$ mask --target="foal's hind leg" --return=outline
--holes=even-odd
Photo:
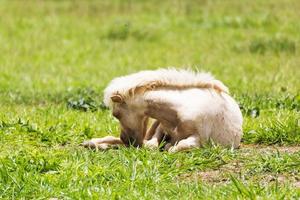
[[[87,148],[98,149],[104,150],[110,148],[115,148],[121,145],[125,145],[124,144],[121,140],[122,139],[112,136],[105,136],[107,137],[99,138],[94,138],[89,141],[86,141],[82,143],[83,146]]]
[[[184,150],[186,150],[197,147],[200,147],[200,141],[199,136],[195,135],[192,135],[188,137],[188,138],[180,140],[178,143],[173,146],[169,146],[165,148],[168,149],[169,152],[176,152]]]

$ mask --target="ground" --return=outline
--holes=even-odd
[[[210,1],[203,0],[195,1],[122,0],[102,1],[16,1],[4,0],[0,2],[0,187],[0,199],[161,199],[283,199],[300,198],[300,114],[300,69],[300,37],[300,2],[296,0]],[[126,148],[104,151],[91,151],[78,145],[89,138],[110,135],[118,135],[118,124],[102,103],[102,90],[113,77],[145,69],[154,69],[167,66],[186,67],[196,70],[210,71],[230,88],[231,93],[240,104],[244,118],[242,147],[238,150],[226,149],[210,144],[203,148],[174,154],[143,149]]]

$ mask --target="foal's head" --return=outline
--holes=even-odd
[[[141,106],[136,104],[132,102],[125,102],[125,101],[121,95],[117,94],[111,97],[112,103],[113,101],[112,112],[113,116],[117,118],[119,120],[121,127],[121,135],[120,137],[123,142],[127,145],[132,145],[136,147],[138,146],[142,146],[146,131],[147,128],[148,118],[144,113],[144,111],[141,107]]]

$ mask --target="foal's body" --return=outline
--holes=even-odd
[[[145,94],[145,99],[148,108],[146,112],[150,117],[157,119],[160,123],[154,134],[150,140],[145,141],[145,145],[152,148],[158,146],[162,136],[165,135],[169,135],[171,148],[168,151],[176,151],[201,146],[210,139],[216,143],[226,146],[236,148],[239,146],[242,133],[242,116],[239,108],[236,102],[226,93],[218,93],[214,90],[210,89],[187,89],[189,90],[151,91]],[[169,94],[161,96],[161,92]]]
[[[116,146],[121,144],[137,146],[157,147],[164,136],[169,137],[169,142],[165,148],[172,152],[201,146],[210,139],[216,143],[225,146],[237,148],[239,146],[242,134],[242,116],[239,108],[236,102],[229,96],[227,87],[207,73],[197,73],[185,70],[165,69],[151,71],[145,71],[113,79],[104,92],[104,101],[112,110],[112,114],[119,120],[121,127],[121,133],[119,138],[109,136],[104,138],[93,139],[83,145],[90,147],[94,147],[104,149]],[[146,134],[149,117],[155,119],[156,121]]]

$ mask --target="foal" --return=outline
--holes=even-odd
[[[113,116],[117,118],[121,125],[121,132],[120,139],[115,137],[110,136],[102,138],[94,139],[83,144],[88,147],[96,147],[102,149],[116,146],[121,144],[137,146],[142,146],[144,143],[146,147],[157,148],[163,136],[168,136],[170,139],[166,147],[170,152],[178,151],[195,147],[199,147],[211,139],[220,145],[237,148],[239,146],[242,134],[242,116],[239,108],[237,104],[228,94],[228,89],[220,81],[216,80],[210,75],[206,73],[194,73],[186,70],[164,69],[153,71],[144,71],[130,75],[114,79],[104,91],[104,103],[112,109]],[[146,137],[147,126],[149,117],[157,120],[149,130]]]

